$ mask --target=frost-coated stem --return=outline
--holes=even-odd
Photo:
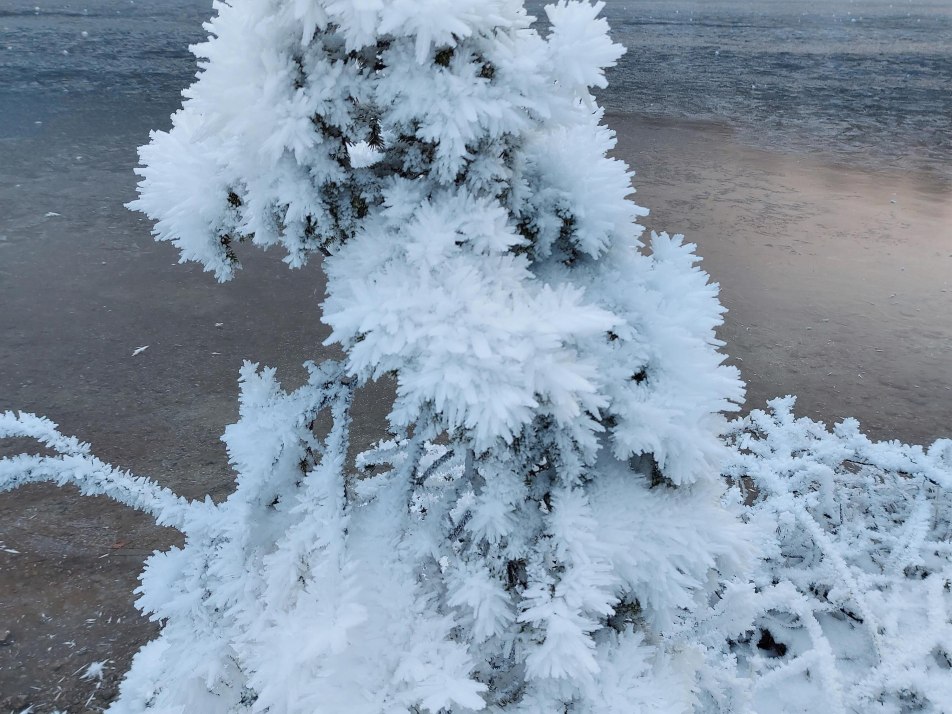
[[[334,460],[333,466],[341,472],[344,504],[349,504],[352,499],[352,489],[351,478],[347,477],[346,463],[350,438],[352,419],[351,411],[354,391],[352,383],[338,379],[338,390],[330,404],[332,427],[327,437],[322,461]]]
[[[0,439],[9,438],[27,438],[36,440],[48,448],[62,455],[81,455],[88,454],[90,450],[89,445],[80,441],[75,437],[66,437],[59,432],[56,424],[47,418],[28,413],[22,413],[17,414],[11,411],[7,411],[0,414]]]
[[[815,520],[801,505],[797,503],[796,514],[823,553],[833,564],[842,580],[847,586],[872,638],[879,661],[882,661],[884,655],[879,622],[866,600],[865,591],[857,580],[833,543],[822,528],[817,524]]]
[[[830,714],[841,714],[845,713],[841,683],[837,672],[836,659],[829,641],[805,597],[799,593],[788,583],[782,583],[764,594],[766,602],[773,604],[766,606],[789,610],[795,614],[807,631],[813,643],[812,650],[773,669],[761,676],[757,684],[758,689],[769,686],[780,678],[802,672],[814,664],[820,678],[826,682],[826,692],[834,697],[828,704]]]
[[[407,447],[405,459],[396,472],[395,476],[397,483],[405,483],[410,490],[424,453],[424,447],[427,441],[425,424],[427,416],[423,416],[416,423],[413,435],[410,439]]]
[[[89,446],[75,438],[62,435],[52,421],[29,414],[16,415],[10,411],[0,414],[0,438],[32,438],[58,454],[54,456],[22,455],[0,459],[0,492],[11,490],[27,484],[49,482],[61,486],[71,485],[77,487],[84,496],[104,496],[153,516],[159,524],[182,530],[191,504],[185,499],[145,477],[139,477],[106,464],[89,453]]]

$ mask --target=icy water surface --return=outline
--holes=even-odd
[[[601,99],[610,110],[648,116],[721,120],[740,130],[741,139],[763,147],[816,151],[863,164],[931,169],[952,176],[952,2],[944,0],[885,1],[809,0],[608,0],[605,12],[616,38],[630,50],[610,76],[611,86]],[[45,99],[45,110],[55,109],[54,96],[66,93],[102,97],[124,95],[146,102],[159,98],[174,98],[195,72],[194,61],[185,48],[205,36],[200,24],[212,10],[210,0],[82,0],[75,2],[0,0],[0,137],[30,127],[21,107],[25,95],[31,106]],[[529,10],[543,19],[542,2],[531,1]]]
[[[609,73],[610,87],[600,98],[609,109],[643,115],[725,121],[741,131],[741,138],[765,148],[833,152],[837,158],[874,166],[888,164],[905,168],[930,168],[952,176],[952,3],[947,0],[894,2],[879,0],[808,0],[704,0],[692,3],[675,0],[609,0],[604,13],[612,25],[614,37],[629,49],[617,68]]]

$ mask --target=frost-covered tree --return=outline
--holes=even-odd
[[[310,383],[291,393],[282,392],[271,371],[247,365],[241,375],[241,419],[224,435],[238,488],[224,504],[183,502],[153,484],[119,474],[44,422],[5,415],[6,432],[44,438],[59,455],[7,461],[4,485],[39,479],[79,482],[90,493],[109,493],[184,531],[186,546],[149,558],[138,605],[164,624],[160,637],[138,653],[112,712],[416,713],[421,712],[627,713],[732,706],[722,649],[694,641],[695,627],[748,551],[741,522],[725,504],[720,433],[743,393],[736,371],[723,365],[714,331],[724,312],[690,245],[662,233],[643,246],[626,165],[606,155],[615,142],[590,91],[623,51],[609,40],[599,4],[563,1],[545,8],[551,27],[540,35],[518,0],[238,0],[216,3],[208,41],[194,48],[202,66],[168,132],[157,132],[142,150],[140,198],[131,205],[156,220],[155,233],[224,281],[236,275],[239,243],[283,247],[292,268],[318,255],[328,278],[322,315],[346,359],[311,368]],[[389,373],[397,382],[390,436],[352,465],[346,462],[351,390]],[[314,421],[323,409],[334,417],[329,434],[315,434]]]

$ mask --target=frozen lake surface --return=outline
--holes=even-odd
[[[604,13],[628,53],[610,74],[611,87],[601,99],[610,110],[654,117],[713,119],[730,122],[752,145],[832,154],[853,163],[933,170],[949,178],[952,173],[952,4],[944,0],[893,2],[882,0],[703,0],[609,0]],[[98,101],[123,97],[136,103],[175,98],[194,73],[194,62],[185,47],[204,38],[201,22],[212,12],[209,0],[39,2],[7,0],[0,4],[0,136],[29,130],[37,111],[55,111],[57,96],[67,93]],[[529,10],[543,18],[542,3],[532,0]]]
[[[782,0],[705,0],[701,2],[609,0],[605,13],[613,27],[615,38],[630,49],[610,78],[611,86],[602,99],[610,109],[655,116],[724,120],[741,130],[742,137],[761,147],[835,153],[840,158],[875,166],[929,167],[952,176],[952,4],[946,0],[899,2],[876,0]]]

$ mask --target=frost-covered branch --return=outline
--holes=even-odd
[[[104,496],[153,516],[158,524],[183,530],[190,505],[186,500],[147,478],[137,476],[104,463],[90,453],[90,446],[74,438],[62,435],[52,421],[31,414],[7,412],[0,413],[0,438],[25,438],[35,440],[56,454],[49,456],[24,454],[0,459],[0,492],[11,490],[28,484],[47,482],[62,486],[76,486],[84,496]]]

